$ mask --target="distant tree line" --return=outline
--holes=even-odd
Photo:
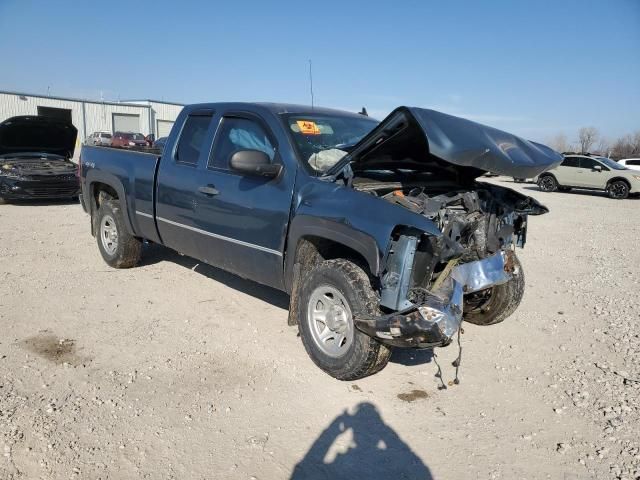
[[[622,136],[614,140],[610,140],[601,135],[599,131],[594,127],[584,127],[578,130],[577,138],[571,142],[563,132],[548,139],[547,144],[552,148],[560,152],[586,152],[593,153],[609,157],[616,160],[627,158],[640,158],[640,130],[633,133]]]

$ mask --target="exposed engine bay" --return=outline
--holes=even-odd
[[[64,175],[75,175],[76,167],[72,162],[62,157],[43,154],[44,155],[33,154],[29,156],[22,154],[19,156],[5,156],[0,159],[0,169],[6,174],[12,174],[18,176],[36,176],[45,175],[49,176]]]
[[[407,191],[397,190],[384,194],[381,198],[404,207],[435,222],[446,237],[465,248],[460,263],[480,259],[507,247],[513,243],[523,247],[525,240],[526,215],[515,205],[506,202],[489,189],[481,188],[472,191],[462,190],[454,191],[443,194],[430,195],[425,187],[415,187]]]
[[[502,321],[483,309],[489,310],[492,302],[500,301],[514,311],[520,298],[512,301],[504,296],[513,295],[511,291],[496,294],[494,290],[502,285],[523,282],[522,275],[514,250],[516,246],[523,247],[526,241],[527,217],[548,212],[546,208],[532,198],[503,187],[481,182],[474,182],[466,188],[446,182],[415,184],[380,183],[362,179],[353,183],[354,188],[372,194],[427,218],[435,223],[443,236],[429,236],[410,228],[401,228],[394,232],[381,281],[381,308],[389,314],[376,322],[376,335],[392,344],[401,345],[412,344],[419,347],[445,345],[451,341],[463,318],[474,323],[489,324]],[[370,318],[367,327],[374,327]]]

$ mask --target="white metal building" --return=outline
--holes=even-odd
[[[81,142],[91,133],[99,131],[113,132],[118,131],[130,131],[145,134],[155,134],[157,138],[167,136],[173,123],[184,105],[175,103],[147,100],[138,100],[122,102],[111,102],[47,96],[15,92],[0,91],[0,122],[11,117],[21,115],[36,115],[53,116],[71,121],[78,130],[78,138],[76,146],[75,157],[79,154]]]

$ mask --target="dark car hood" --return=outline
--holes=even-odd
[[[430,171],[448,171],[458,176],[475,178],[487,172],[522,178],[531,178],[557,165],[563,160],[559,153],[544,145],[526,140],[503,131],[468,120],[431,110],[412,107],[398,107],[355,146],[343,161],[339,162],[330,173],[350,161],[354,171],[377,169],[412,169]]]
[[[77,130],[72,124],[54,118],[37,116],[18,116],[7,119],[0,124],[0,155],[25,152],[33,152],[54,154],[69,158],[73,156],[76,142]]]

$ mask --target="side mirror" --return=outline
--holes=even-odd
[[[230,162],[230,166],[232,169],[246,174],[271,178],[277,177],[282,168],[281,165],[276,164],[272,164],[270,158],[265,152],[257,150],[241,150],[235,152],[231,157]]]
[[[593,168],[593,170],[598,172],[602,172],[602,166],[598,165],[595,165]]]

